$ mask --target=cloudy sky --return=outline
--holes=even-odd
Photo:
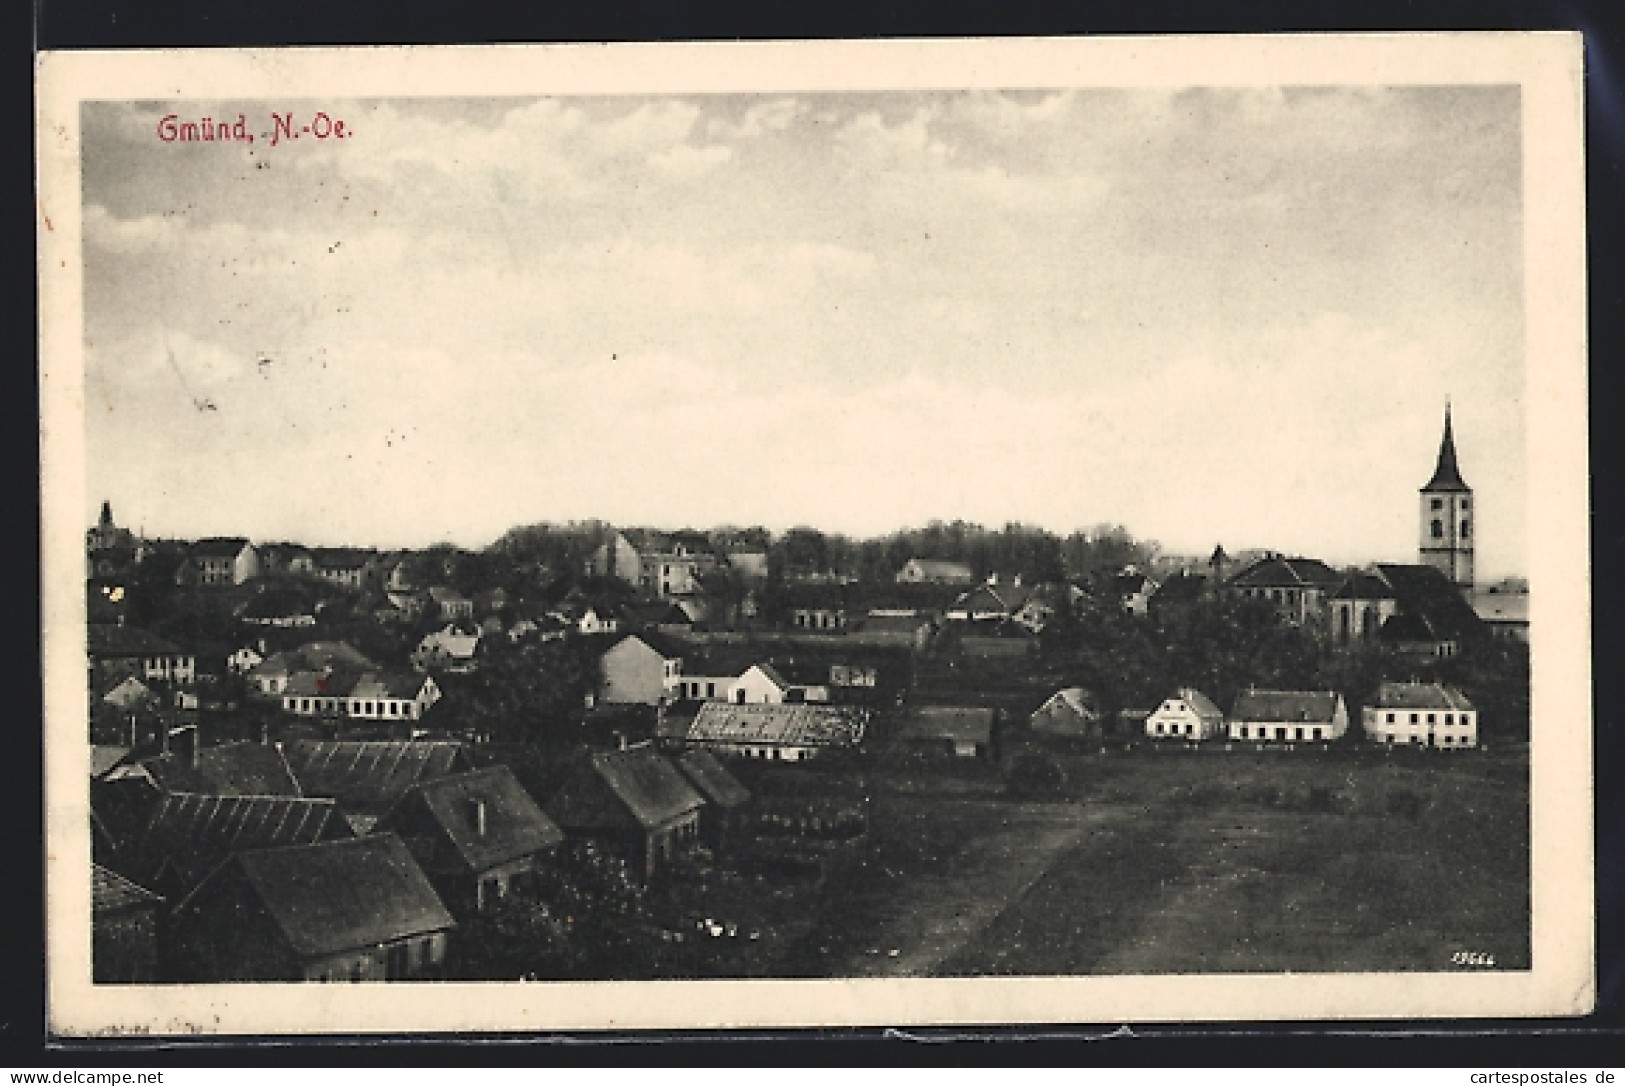
[[[587,517],[672,527],[731,523],[877,533],[938,518],[1039,524],[1061,532],[1110,520],[1179,552],[1266,546],[1345,562],[1415,555],[1417,489],[1431,472],[1445,399],[1453,402],[1463,471],[1480,499],[1480,579],[1524,571],[1523,303],[1517,89],[1490,88],[1126,91],[331,102],[96,103],[83,107],[88,517],[109,497],[120,520],[154,535],[234,534],[322,543],[485,545],[513,524]],[[165,113],[248,119],[253,145],[161,143],[155,125]],[[268,145],[270,108],[343,117],[352,138]]]

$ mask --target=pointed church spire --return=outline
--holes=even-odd
[[[1458,466],[1452,426],[1451,409],[1447,401],[1444,422],[1444,427],[1435,471],[1429,482],[1421,490],[1426,491],[1454,491],[1465,492],[1471,490],[1462,479]]]

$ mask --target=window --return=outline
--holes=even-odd
[[[1297,741],[1302,741],[1304,737],[1305,728],[1299,727],[1294,730],[1294,739]]]
[[[1239,737],[1244,739],[1248,737],[1248,727],[1245,725],[1241,725],[1239,731]]]
[[[1322,729],[1317,727],[1317,728],[1312,729],[1312,739],[1318,741],[1322,739]]]
[[[1430,508],[1434,511],[1438,511],[1442,509],[1443,505],[1442,499],[1438,498],[1433,498],[1430,504]]]
[[[1413,726],[1419,722],[1419,714],[1415,713],[1411,713],[1409,716],[1409,721]]]
[[[706,696],[711,697],[715,696],[715,682],[708,682],[706,685]]]
[[[1432,713],[1428,713],[1426,716],[1427,722],[1429,724],[1434,724],[1436,721],[1436,714]]]
[[[1277,727],[1275,739],[1284,741],[1286,739],[1287,731],[1286,727]]]
[[[1454,715],[1448,713],[1444,715],[1444,724],[1449,725],[1454,723]]]
[[[1460,507],[1463,512],[1470,510],[1470,499],[1464,497],[1460,502]]]
[[[1386,723],[1392,724],[1395,723],[1395,714],[1391,712],[1386,714]]]
[[[1461,521],[1460,536],[1464,539],[1470,537],[1470,521],[1465,519]]]
[[[1447,744],[1454,744],[1454,737],[1450,735],[1445,735],[1443,738],[1443,742]]]
[[[1442,539],[1444,534],[1441,520],[1436,518],[1431,521],[1430,531],[1432,539]]]

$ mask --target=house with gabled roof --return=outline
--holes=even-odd
[[[691,748],[709,749],[720,755],[790,762],[807,761],[836,751],[856,749],[863,742],[867,723],[866,714],[856,709],[822,704],[749,704],[705,702],[691,721],[685,742]]]
[[[287,755],[306,795],[336,798],[357,832],[365,832],[415,785],[470,771],[473,767],[461,743],[436,741],[303,741],[290,744]]]
[[[280,746],[246,742],[200,747],[194,741],[187,750],[167,753],[142,760],[141,766],[163,791],[170,793],[181,792],[221,796],[275,796],[298,797],[302,795],[301,786]]]
[[[649,746],[622,751],[595,753],[580,761],[543,808],[567,835],[602,841],[621,851],[648,882],[656,877],[660,870],[697,838],[703,797],[672,763]]]
[[[645,632],[623,636],[600,656],[599,700],[607,703],[660,705],[676,699],[683,671],[683,655],[679,645],[656,633]]]
[[[232,854],[240,851],[352,838],[356,835],[334,800],[283,796],[225,796],[173,792],[162,797],[140,836],[121,854],[116,865],[120,872],[176,901],[185,896]]]
[[[454,915],[466,916],[485,910],[519,889],[563,841],[563,833],[536,803],[506,766],[499,765],[422,782],[409,789],[377,824],[374,831],[399,834]]]
[[[186,561],[176,575],[178,580],[206,586],[238,585],[261,575],[261,564],[257,550],[248,539],[241,537],[215,537],[198,540],[188,548]]]
[[[378,556],[376,552],[360,548],[344,547],[320,547],[312,550],[312,569],[316,577],[329,583],[355,589],[363,587],[377,575]]]
[[[751,798],[749,790],[709,751],[696,749],[683,752],[674,759],[678,768],[706,801],[700,816],[700,835],[708,846],[719,851],[725,848],[738,830],[744,812]]]
[[[145,630],[116,624],[87,624],[87,654],[92,675],[127,674],[144,679],[177,682],[191,682],[197,678],[196,655],[183,650],[164,638]]]
[[[94,984],[153,984],[159,982],[158,913],[166,900],[162,896],[97,863],[93,863],[91,875],[92,977]]]
[[[1154,740],[1174,738],[1192,742],[1204,741],[1227,734],[1224,711],[1200,690],[1190,687],[1182,687],[1163,700],[1144,720],[1144,735]]]
[[[1332,598],[1332,636],[1335,643],[1349,647],[1384,647],[1411,655],[1442,657],[1457,655],[1465,645],[1490,636],[1489,629],[1459,589],[1443,572],[1431,565],[1380,563],[1346,577]]]
[[[1000,723],[999,711],[993,708],[954,706],[917,706],[910,710],[897,725],[896,740],[902,748],[926,754],[994,761],[998,758]]]
[[[1233,594],[1270,602],[1288,622],[1317,632],[1324,629],[1331,597],[1346,578],[1318,559],[1268,554],[1258,559],[1232,577],[1225,587]]]
[[[433,978],[440,972],[455,921],[401,839],[392,833],[236,853],[175,907],[171,920],[177,982],[372,981]]]
[[[452,623],[442,629],[426,634],[412,651],[409,662],[416,672],[443,671],[455,674],[467,674],[477,669],[476,657],[481,639],[480,632],[465,632]]]
[[[1098,740],[1103,734],[1102,717],[1098,702],[1094,695],[1083,687],[1072,686],[1060,689],[1048,697],[1029,717],[1029,725],[1035,733],[1079,740]]]
[[[1342,737],[1347,732],[1349,716],[1341,693],[1326,690],[1308,691],[1250,689],[1237,694],[1227,719],[1229,739],[1236,740],[1288,744],[1331,741]]]
[[[1478,746],[1478,713],[1471,701],[1457,688],[1440,683],[1406,682],[1382,682],[1372,699],[1362,710],[1362,729],[1370,741],[1390,745],[1413,745],[1446,750],[1466,750]]]

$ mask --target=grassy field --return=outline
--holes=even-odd
[[[771,971],[790,976],[1127,974],[1167,972],[1448,970],[1457,951],[1488,953],[1500,969],[1529,967],[1527,765],[1513,755],[1234,753],[1141,753],[1067,758],[1069,797],[1044,804],[999,798],[994,778],[962,774],[875,781],[870,838],[848,864],[831,873],[808,906],[813,923]]]

